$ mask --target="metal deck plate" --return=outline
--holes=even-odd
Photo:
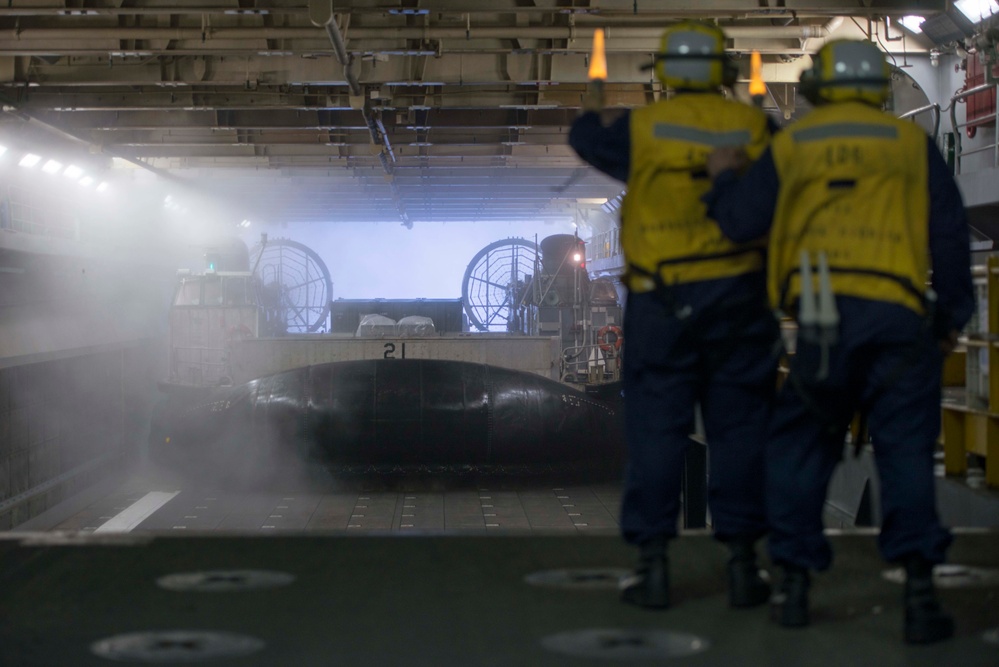
[[[272,588],[289,585],[296,579],[293,575],[281,572],[258,570],[213,570],[209,571],[178,573],[164,576],[157,579],[157,585],[166,590],[204,592],[232,592]]]
[[[542,645],[549,650],[578,657],[615,661],[630,661],[668,659],[685,657],[706,651],[710,646],[709,641],[690,634],[661,630],[606,628],[599,628],[561,633],[549,636],[542,640]]]
[[[529,574],[525,578],[525,582],[534,586],[575,589],[598,590],[617,589],[621,579],[631,573],[629,570],[617,568],[589,568],[585,569],[566,569],[541,571]]]
[[[92,652],[98,656],[117,661],[136,661],[150,663],[193,663],[249,655],[262,649],[265,645],[263,641],[250,636],[228,633],[187,630],[173,630],[169,631],[143,632],[117,635],[98,641],[91,645]]]
[[[942,564],[934,567],[933,574],[934,584],[940,588],[968,588],[994,586],[999,585],[999,569],[995,568],[974,567],[957,564]],[[891,583],[904,584],[906,577],[904,568],[895,568],[883,572],[882,576]]]

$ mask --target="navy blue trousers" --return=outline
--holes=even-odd
[[[775,407],[767,451],[767,495],[771,558],[775,561],[821,571],[829,567],[833,555],[823,532],[822,514],[829,481],[842,456],[845,431],[856,410],[865,409],[880,480],[883,519],[878,543],[883,557],[890,562],[917,553],[934,563],[942,562],[952,537],[940,524],[936,511],[933,452],[940,430],[941,354],[923,318],[903,306],[842,296],[837,299],[841,320],[838,340],[830,351],[828,380],[814,381],[820,349],[800,339],[791,370],[799,389],[789,381],[783,385]]]
[[[678,318],[656,293],[629,293],[624,321],[623,381],[628,459],[621,512],[622,536],[627,543],[641,545],[655,538],[676,536],[684,458],[695,424],[695,406],[700,403],[708,443],[709,465],[708,500],[716,538],[724,540],[736,537],[760,537],[766,530],[764,502],[764,440],[775,389],[777,324],[766,304],[762,273],[748,276],[685,284],[672,288],[677,305],[691,306],[689,317]]]

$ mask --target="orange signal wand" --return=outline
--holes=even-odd
[[[605,106],[604,84],[607,77],[607,68],[605,48],[605,38],[603,29],[599,28],[595,30],[588,74],[590,84],[588,92],[584,101],[584,111],[598,111]]]
[[[607,76],[607,69],[605,49],[605,38],[603,29],[599,28],[595,30],[593,41],[593,46],[589,68],[588,76],[591,81],[600,80],[606,80]]]
[[[751,72],[749,88],[749,93],[753,101],[758,107],[762,107],[763,99],[768,91],[762,75],[762,59],[759,50],[753,50],[751,56]]]

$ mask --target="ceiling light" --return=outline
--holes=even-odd
[[[902,17],[898,22],[913,33],[922,33],[921,26],[925,19],[920,16],[910,15]]]
[[[102,182],[97,186],[96,191],[99,192],[103,192],[107,190],[109,186],[107,182]]]
[[[973,22],[978,22],[994,14],[999,8],[999,3],[995,0],[958,0],[953,5]]]
[[[83,170],[75,165],[69,165],[62,174],[71,179],[77,179],[83,174]]]
[[[38,163],[42,157],[29,153],[22,157],[22,158],[19,162],[19,166],[32,167]]]
[[[55,160],[48,160],[42,168],[43,171],[50,174],[54,174],[59,172],[62,168],[63,165],[59,162]]]
[[[93,178],[89,176],[85,176],[79,180],[78,184],[84,187],[88,187],[90,185],[94,182]]]
[[[7,151],[7,147],[0,145],[0,156],[1,156]]]

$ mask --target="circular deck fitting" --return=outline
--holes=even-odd
[[[118,661],[134,661],[150,663],[193,663],[248,655],[263,649],[265,642],[250,636],[227,633],[190,630],[172,630],[170,631],[142,632],[117,635],[97,641],[91,645],[91,652],[100,657]]]
[[[533,586],[593,590],[610,590],[617,589],[621,579],[629,574],[628,570],[612,568],[595,568],[583,569],[544,570],[530,574],[525,577],[525,582]]]
[[[933,567],[933,577],[935,585],[940,588],[972,588],[999,585],[999,569],[975,567],[956,564],[944,564]],[[903,584],[906,578],[905,571],[902,567],[883,571],[882,576],[887,580],[894,583]]]
[[[254,590],[286,586],[293,582],[295,577],[289,573],[259,570],[213,570],[209,571],[178,573],[164,576],[157,579],[157,585],[165,589],[177,591],[216,592],[228,592]]]
[[[690,634],[660,630],[616,628],[599,628],[555,634],[542,639],[542,645],[549,650],[578,657],[611,661],[659,660],[685,657],[705,651],[711,646],[709,641]]]

